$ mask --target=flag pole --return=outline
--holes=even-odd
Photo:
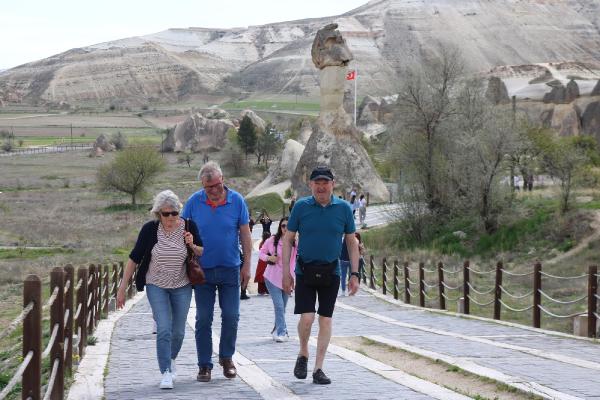
[[[355,128],[357,125],[357,87],[358,73],[358,69],[356,66],[355,71],[355,76],[354,83],[355,81],[354,88],[354,122]]]

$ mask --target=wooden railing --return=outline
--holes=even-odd
[[[73,360],[78,362],[84,355],[89,336],[93,334],[101,318],[107,318],[109,311],[109,303],[116,302],[116,293],[123,276],[123,263],[108,265],[91,265],[77,269],[77,279],[73,265],[54,268],[50,274],[50,298],[42,305],[42,280],[36,275],[28,275],[23,284],[23,309],[20,315],[7,326],[0,334],[0,339],[6,337],[22,325],[22,351],[23,359],[12,378],[0,393],[0,400],[5,399],[19,382],[22,382],[21,398],[34,400],[45,399],[64,399],[64,377],[73,374]],[[45,348],[42,350],[42,315],[50,311],[50,338]],[[50,370],[44,392],[42,394],[42,361],[49,357]],[[128,282],[127,297],[131,298],[135,293],[135,274]]]
[[[364,284],[375,290],[380,289],[384,295],[391,291],[395,299],[399,299],[403,291],[405,303],[410,304],[417,300],[420,307],[433,307],[434,301],[437,308],[447,310],[446,300],[457,302],[459,312],[470,314],[471,303],[483,307],[493,306],[492,317],[500,321],[503,308],[515,313],[532,312],[532,327],[541,328],[542,315],[563,319],[572,318],[584,314],[587,318],[587,336],[592,338],[597,337],[597,321],[600,321],[598,306],[600,295],[598,288],[598,266],[590,266],[586,274],[575,276],[558,276],[543,272],[541,263],[536,262],[530,272],[522,273],[506,270],[501,262],[497,263],[495,269],[484,271],[477,270],[471,266],[469,261],[464,262],[462,268],[448,270],[441,261],[432,269],[426,269],[422,262],[412,268],[408,262],[404,262],[401,268],[398,259],[390,266],[387,259],[383,258],[380,266],[376,268],[374,258],[370,256],[368,273],[363,273],[362,277]],[[542,278],[562,282],[570,282],[587,279],[587,293],[573,299],[560,299],[554,298],[544,291],[542,285]],[[531,279],[531,291],[523,294],[512,293],[503,283],[503,278]],[[580,311],[567,314],[559,314],[550,310],[549,304],[569,307],[587,301],[586,313]],[[474,286],[471,273],[490,286],[486,289]],[[517,307],[506,303],[506,296],[515,303],[530,298],[531,302],[525,306]],[[481,299],[487,295],[486,301]],[[450,293],[457,293],[454,297]],[[403,279],[399,278],[402,273]],[[448,279],[449,274],[452,278]]]

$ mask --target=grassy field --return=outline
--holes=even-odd
[[[297,102],[281,100],[283,101],[261,100],[246,100],[248,101],[227,102],[220,105],[221,108],[228,110],[236,110],[247,109],[269,111],[297,111],[306,112],[310,114],[317,114],[321,108],[318,102]]]

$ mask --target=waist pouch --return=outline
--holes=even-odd
[[[320,287],[330,286],[332,282],[332,278],[334,274],[338,264],[337,260],[329,263],[317,262],[305,263],[300,260],[298,260],[299,265],[304,277],[304,282],[307,286]]]

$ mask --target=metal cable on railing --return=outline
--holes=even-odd
[[[460,285],[455,286],[451,286],[442,281],[443,282],[441,282],[444,287],[450,290],[455,290],[460,289]]]
[[[53,365],[48,383],[46,387],[46,391],[44,395],[43,400],[49,400],[52,393],[57,373],[58,369],[59,361],[59,359],[55,359]]]
[[[568,280],[579,279],[587,277],[588,275],[586,274],[578,276],[564,277],[554,275],[541,271],[540,270],[540,274],[547,277],[557,279]]]
[[[467,269],[472,272],[476,274],[482,275],[486,275],[495,273],[496,272],[495,270],[487,271],[480,271],[476,270],[471,267],[468,267]]]
[[[75,313],[73,317],[74,320],[77,320],[79,317],[80,311],[81,313],[82,304],[80,303],[79,302]]]
[[[593,315],[597,318],[595,319],[600,320],[600,314],[599,314],[595,312],[593,312]]]
[[[427,269],[423,268],[423,271],[426,273],[437,273],[437,270],[435,269]]]
[[[451,301],[456,301],[460,300],[460,296],[455,298],[450,297],[444,293],[442,293],[442,295],[446,300]]]
[[[63,293],[66,294],[67,294],[71,284],[71,280],[67,280],[64,285],[64,289]]]
[[[79,279],[77,282],[76,286],[74,287],[74,291],[78,291],[80,289],[83,282],[82,283],[82,279]]]
[[[87,285],[90,286],[93,281],[94,275],[95,274],[90,274],[90,276],[88,278]]]
[[[565,304],[573,304],[585,299],[587,299],[588,295],[585,295],[577,299],[567,301],[563,301],[555,299],[546,294],[543,290],[539,290],[538,291],[542,296],[551,301],[555,303],[567,305]]]
[[[64,348],[63,355],[63,359],[66,359],[66,355],[68,350],[69,344],[70,342],[68,337],[66,337],[64,338],[64,342],[63,346]]]
[[[431,284],[431,285],[424,281],[423,280],[423,284],[426,288],[430,288],[430,289],[434,288],[438,288],[438,285],[436,284]]]
[[[8,383],[2,390],[0,393],[0,399],[4,399],[12,390],[15,386],[15,385],[21,381],[23,373],[28,366],[34,354],[34,353],[31,349],[25,357],[23,361],[11,379]]]
[[[418,283],[416,282],[411,281],[408,277],[406,278],[405,278],[407,282],[411,285],[415,285]]]
[[[58,295],[59,286],[56,286],[53,291],[53,292],[47,301],[42,308],[42,312],[46,310],[50,307],[51,307]]]
[[[406,269],[410,272],[417,272],[418,270],[418,268],[414,268],[406,267]]]
[[[441,268],[441,270],[445,273],[452,274],[461,272],[461,270],[459,269],[452,271],[448,270],[444,268]]]
[[[30,302],[26,307],[24,307],[20,314],[11,322],[5,330],[0,333],[0,339],[1,339],[7,336],[15,330],[23,321],[27,316],[34,306],[34,302]]]
[[[477,294],[482,295],[486,295],[491,293],[496,289],[493,287],[488,290],[484,291],[479,291],[472,286],[470,282],[467,283],[470,289]]]
[[[421,291],[421,292],[425,298],[429,299],[430,300],[435,300],[439,299],[439,295],[435,296],[428,296],[425,291]]]
[[[494,299],[486,303],[481,303],[475,300],[472,296],[468,295],[466,296],[474,303],[480,306],[487,306],[493,303],[494,301]]]
[[[553,317],[558,318],[571,318],[581,314],[581,312],[577,312],[572,314],[566,315],[561,315],[555,314],[546,309],[541,305],[538,305],[539,309],[543,311],[545,313]]]
[[[411,292],[409,288],[406,288],[406,290],[410,296],[411,298],[415,298],[416,296]]]
[[[66,309],[64,313],[63,326],[66,326],[68,322],[70,314],[71,309]]]
[[[88,296],[87,303],[87,307],[89,307],[91,303],[93,295],[93,292],[90,292]]]
[[[55,324],[52,331],[50,339],[45,349],[42,353],[42,359],[47,357],[49,355],[52,348],[56,339],[59,327],[59,323],[55,323]]]
[[[524,312],[529,310],[533,308],[533,305],[520,309],[514,308],[510,306],[505,303],[500,299],[499,300],[500,304],[509,310],[515,312]]]
[[[519,273],[513,272],[503,269],[499,270],[504,274],[510,275],[511,276],[522,277],[529,276],[533,274],[533,271],[525,273]]]
[[[531,291],[522,295],[516,295],[509,292],[501,285],[499,286],[501,291],[510,297],[516,299],[521,299],[532,295],[533,293],[533,291]]]

